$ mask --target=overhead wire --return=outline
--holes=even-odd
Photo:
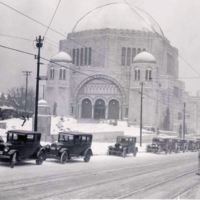
[[[53,15],[48,27],[47,28],[46,33],[45,31],[44,37],[44,39],[46,35],[52,22],[54,18],[58,8],[60,4],[61,0],[59,0],[58,4],[57,5],[56,9]]]
[[[1,4],[13,10],[26,17],[30,19],[35,22],[39,23],[39,24],[48,28],[48,29],[53,31],[54,32],[58,33],[58,34],[63,36],[64,37],[65,37],[70,40],[76,43],[81,45],[82,46],[87,47],[83,45],[74,40],[73,40],[70,38],[55,30],[47,26],[36,20],[30,17],[15,9],[1,2],[0,2]],[[109,58],[104,55],[100,54],[101,55],[106,58],[116,63],[118,64],[120,63],[117,63],[118,62],[112,60],[112,59]],[[98,54],[99,54],[99,53],[93,50],[92,51],[94,52]]]

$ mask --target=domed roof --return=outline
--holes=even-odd
[[[147,52],[142,52],[138,54],[134,57],[134,58],[133,62],[136,63],[156,63],[156,61],[155,57],[151,54]]]
[[[78,32],[88,30],[103,29],[107,28],[116,29],[125,29],[134,30],[147,31],[153,32],[155,31],[161,35],[163,35],[163,33],[159,25],[158,24],[150,15],[138,8],[129,6],[128,4],[120,3],[110,3],[112,4],[107,4],[97,8],[91,11],[81,18],[77,23],[74,28],[72,32]]]
[[[38,104],[42,105],[47,104],[47,101],[46,101],[42,99],[38,101]]]
[[[71,57],[65,52],[61,52],[63,51],[60,52],[52,57],[50,60],[50,62],[62,62],[71,63],[72,61]]]

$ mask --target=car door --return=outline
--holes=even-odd
[[[34,153],[36,148],[37,148],[34,143],[34,134],[27,134],[26,139],[25,148],[26,152],[25,153],[27,158],[31,157],[33,153]]]

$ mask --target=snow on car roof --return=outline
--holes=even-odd
[[[8,130],[7,133],[10,132],[20,134],[25,134],[23,135],[30,134],[40,134],[41,136],[41,133],[33,131],[27,130]]]
[[[78,135],[83,135],[92,136],[92,134],[90,134],[82,132],[68,131],[67,132],[65,131],[63,132],[59,132],[59,134],[62,133],[60,134],[65,134]]]

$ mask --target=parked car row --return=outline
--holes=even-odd
[[[41,165],[45,159],[58,159],[63,164],[72,158],[83,158],[84,162],[89,162],[91,157],[93,154],[91,147],[92,141],[92,134],[71,131],[63,132],[58,133],[58,141],[53,143],[49,145],[42,146],[40,143],[41,139],[41,133],[32,131],[16,130],[11,130],[7,132],[7,141],[3,142],[0,138],[0,162],[10,162],[12,169],[16,162],[21,160],[32,159],[36,160],[36,165]],[[154,137],[151,145],[147,145],[147,152],[151,152],[159,154],[163,152],[166,154],[174,152],[175,153],[190,151],[196,151],[200,149],[200,140],[188,140],[169,138]],[[137,155],[138,149],[136,146],[136,137],[128,136],[118,136],[116,139],[116,144],[112,146],[108,146],[107,155],[119,155],[125,158],[127,154],[133,154],[134,158]]]
[[[36,165],[42,165],[43,161],[49,158],[59,159],[61,163],[65,163],[73,157],[82,157],[85,162],[89,162],[90,158],[93,154],[91,149],[92,139],[92,135],[90,134],[68,131],[70,132],[60,132],[58,135],[58,142],[55,142],[50,145],[42,146],[40,143],[41,137],[41,133],[37,132],[20,130],[11,130],[7,132],[7,140],[5,143],[3,142],[0,143],[0,162],[11,162],[11,168],[13,168],[16,162],[21,160],[32,159],[36,160]]]
[[[193,151],[198,151],[200,148],[200,140],[190,140],[175,138],[169,138],[155,137],[152,139],[152,143],[151,145],[147,145],[146,150],[147,152],[151,152],[159,154],[163,152],[166,154],[171,154],[172,152],[177,153],[181,152],[182,151],[183,153],[188,151],[195,152]]]

